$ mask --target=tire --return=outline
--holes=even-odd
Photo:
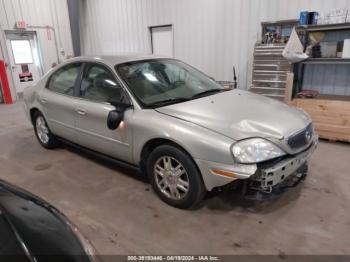
[[[57,139],[52,133],[49,128],[47,124],[47,122],[43,115],[40,111],[38,111],[34,113],[33,118],[33,123],[35,134],[37,138],[37,139],[41,145],[42,146],[47,149],[53,149],[59,146],[59,142]]]
[[[170,145],[161,145],[150,153],[147,163],[147,173],[153,189],[162,200],[168,204],[177,208],[186,209],[194,208],[198,204],[199,204],[204,197],[206,192],[201,176],[194,162],[187,153],[180,149]]]

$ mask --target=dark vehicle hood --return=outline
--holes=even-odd
[[[295,108],[289,106],[279,101],[246,91],[235,89],[234,90],[223,92],[213,95],[185,102],[162,107],[155,109],[159,112],[174,117],[185,120],[222,134],[235,140],[239,140],[251,137],[258,137],[273,138],[279,140],[305,128],[312,120],[301,111]]]
[[[7,256],[16,257],[15,261],[68,261],[76,262],[91,261],[73,230],[72,224],[68,221],[66,217],[55,208],[43,200],[25,191],[0,180],[0,256]]]

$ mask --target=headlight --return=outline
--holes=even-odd
[[[272,143],[264,139],[258,138],[252,138],[254,139],[249,139],[238,142],[232,147],[232,152],[236,160],[241,163],[256,163],[261,162],[281,156],[287,154],[278,147]]]

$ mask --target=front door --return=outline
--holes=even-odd
[[[91,63],[86,65],[83,76],[80,92],[80,99],[77,99],[76,106],[75,119],[77,138],[79,144],[96,151],[127,162],[132,162],[131,140],[132,136],[131,130],[128,124],[133,112],[131,109],[125,112],[124,120],[116,130],[110,130],[107,126],[107,119],[109,112],[116,108],[111,104],[117,104],[121,102],[129,102],[121,86],[116,79],[111,71],[103,65]]]
[[[35,32],[6,32],[6,40],[12,72],[13,79],[16,89],[16,93],[22,93],[25,87],[36,84],[40,79],[42,75],[42,71],[39,56],[39,50],[36,39]]]

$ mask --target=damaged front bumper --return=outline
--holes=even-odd
[[[230,165],[196,159],[195,160],[198,166],[201,171],[204,183],[208,191],[211,191],[213,188],[223,186],[235,180],[242,180],[247,182],[251,188],[267,193],[272,191],[273,187],[280,184],[290,176],[296,173],[301,167],[305,165],[307,161],[317,147],[318,137],[315,136],[310,146],[305,150],[295,155],[284,157],[281,159],[271,161],[261,164],[254,164],[250,165],[240,164]]]
[[[262,200],[269,199],[271,196],[282,193],[286,191],[291,188],[295,187],[306,178],[308,171],[308,166],[306,162],[291,174],[279,183],[273,186],[266,187],[256,186],[256,182],[252,180],[244,181],[242,195],[245,199],[252,200]]]
[[[271,192],[272,188],[286,180],[290,176],[294,174],[304,165],[315,150],[317,146],[317,140],[314,140],[310,147],[306,150],[294,156],[287,157],[282,160],[271,163],[266,163],[259,166],[257,172],[250,179],[252,183],[256,188],[266,192]]]

